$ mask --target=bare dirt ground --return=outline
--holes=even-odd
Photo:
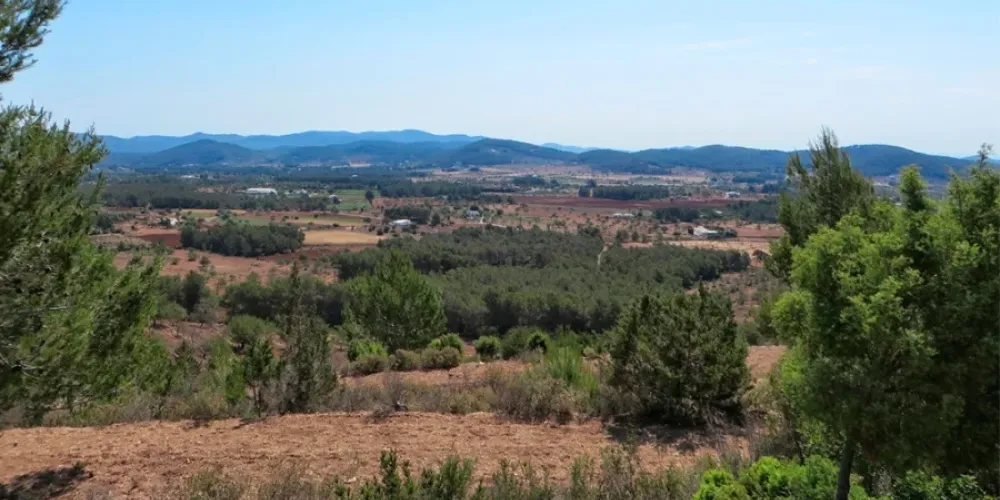
[[[571,462],[578,456],[598,457],[602,449],[617,442],[598,422],[563,425],[533,425],[504,422],[489,414],[458,416],[405,412],[375,423],[366,415],[336,414],[296,415],[270,418],[257,424],[225,419],[197,426],[191,422],[154,422],[114,425],[102,428],[40,428],[7,430],[0,441],[0,481],[17,484],[18,477],[82,463],[86,472],[79,483],[68,486],[65,498],[89,498],[102,493],[118,498],[163,498],[166,487],[202,470],[219,469],[230,475],[266,480],[295,467],[317,478],[338,475],[345,478],[367,478],[377,473],[379,453],[391,447],[417,469],[438,464],[446,457],[454,455],[475,459],[479,478],[498,470],[501,460],[528,462],[555,482],[566,482]],[[700,456],[714,453],[718,443],[743,450],[746,441],[736,436],[709,437],[688,433],[657,444],[642,444],[637,451],[646,468],[692,465]]]
[[[629,209],[636,208],[649,209],[674,206],[679,207],[702,207],[723,206],[733,201],[722,197],[714,198],[677,198],[637,201],[620,200],[597,198],[582,198],[574,196],[544,196],[518,195],[513,197],[518,204],[560,206],[567,207],[612,208]]]
[[[393,448],[416,469],[436,465],[449,455],[475,459],[477,478],[486,478],[499,468],[501,461],[528,462],[556,482],[566,482],[572,461],[582,455],[598,458],[602,449],[621,442],[597,421],[562,425],[510,423],[487,413],[461,416],[412,412],[377,420],[368,415],[343,413],[273,417],[261,422],[249,423],[231,419],[199,424],[194,422],[148,422],[87,428],[36,428],[7,430],[0,437],[0,481],[14,487],[56,481],[55,495],[67,498],[163,498],[169,487],[200,471],[219,469],[230,475],[266,481],[295,468],[316,479],[336,475],[349,480],[376,475],[380,452]],[[735,434],[717,433],[711,435],[676,429],[661,438],[643,440],[637,449],[643,466],[649,469],[693,465],[700,457],[715,454],[721,449],[746,451],[746,439]],[[448,371],[403,374],[425,383],[447,383],[457,377],[482,377],[489,365],[470,364]],[[783,347],[753,347],[747,360],[756,379],[772,369],[784,351]],[[500,361],[491,366],[515,370],[524,364]],[[79,463],[84,471],[69,469]],[[372,376],[353,381],[377,380]]]
[[[262,280],[266,280],[272,270],[283,271],[283,266],[276,260],[271,260],[218,255],[206,252],[196,251],[197,258],[193,261],[188,261],[188,250],[177,249],[165,258],[161,274],[165,276],[185,276],[191,271],[201,271],[200,259],[203,255],[208,257],[211,265],[215,267],[216,273],[213,282],[225,276],[228,281],[241,281],[252,272],[257,274]],[[131,253],[125,252],[117,255],[114,262],[119,268],[127,265],[131,258]],[[294,254],[285,254],[285,259],[295,259]]]

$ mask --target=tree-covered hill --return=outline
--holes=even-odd
[[[119,138],[105,139],[112,153],[102,164],[140,168],[161,168],[188,165],[226,165],[249,166],[268,164],[294,165],[342,165],[348,163],[367,163],[383,166],[432,166],[436,167],[526,164],[585,165],[608,171],[640,173],[664,173],[679,167],[718,172],[758,172],[782,175],[791,152],[720,145],[686,148],[650,149],[634,152],[599,149],[578,153],[510,140],[493,139],[465,140],[460,136],[434,136],[434,140],[414,142],[408,139],[422,137],[415,131],[409,135],[396,135],[408,140],[362,140],[303,146],[284,144],[273,136],[252,144],[274,144],[272,149],[253,149],[226,141],[229,136],[217,136],[220,140],[203,139],[178,145],[158,152],[135,152],[134,147],[148,147],[158,141],[157,136],[142,138],[145,142],[127,145],[124,149]],[[926,178],[937,180],[946,179],[952,171],[963,171],[970,162],[964,159],[926,154],[895,146],[874,144],[844,147],[854,166],[867,176],[887,176],[897,174],[903,166],[918,165]],[[324,136],[328,139],[313,138],[309,141],[335,140],[341,136]],[[245,136],[233,136],[235,142],[247,142]],[[806,153],[802,159],[808,164],[809,158]],[[292,144],[308,141],[295,139]]]

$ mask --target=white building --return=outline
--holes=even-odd
[[[246,190],[246,193],[252,195],[276,195],[277,193],[276,189],[272,188],[253,187]]]
[[[707,237],[717,235],[720,233],[717,231],[711,230],[702,226],[698,226],[693,229],[693,235],[697,237]]]
[[[471,219],[476,219],[481,217],[481,213],[479,211],[475,210],[468,210],[466,214],[466,218]]]
[[[411,223],[413,222],[408,219],[398,219],[400,220],[395,220],[391,222],[391,225],[395,227],[408,227],[413,224]]]
[[[635,217],[635,215],[631,213],[615,213],[611,216],[614,218],[625,219],[630,219]]]

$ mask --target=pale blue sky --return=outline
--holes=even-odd
[[[24,103],[33,100],[80,129],[93,124],[102,134],[285,133],[308,130],[375,130],[417,128],[437,133],[464,133],[522,140],[632,149],[717,143],[784,149],[802,147],[825,125],[832,126],[844,143],[889,143],[938,154],[969,155],[984,141],[1000,143],[1000,0],[927,1],[911,0],[847,1],[601,1],[239,0],[73,0],[38,53],[39,64],[0,89],[6,101]]]

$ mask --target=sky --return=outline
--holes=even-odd
[[[391,130],[408,128],[562,144],[623,149],[718,144],[780,149],[803,148],[825,125],[834,129],[843,144],[887,143],[936,154],[971,156],[982,142],[1000,143],[1000,0],[738,1],[455,0],[71,0],[36,55],[37,64],[0,88],[4,102],[37,103],[81,131],[92,124],[99,134],[123,136],[196,133],[278,134],[312,130]]]

